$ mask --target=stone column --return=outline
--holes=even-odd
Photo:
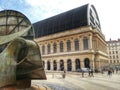
[[[100,60],[97,56],[95,59],[95,69],[100,70]]]
[[[72,64],[72,71],[75,71],[75,61],[73,59]]]
[[[61,70],[60,69],[60,63],[61,62],[57,61],[57,71]]]
[[[95,59],[94,54],[91,59],[92,67],[91,67],[93,70],[94,72],[95,68],[95,62],[94,57]]]
[[[60,44],[61,43],[57,42],[57,53],[61,52],[60,51]]]
[[[81,61],[80,64],[81,64],[81,68],[84,68],[84,60],[83,59],[79,60]]]
[[[44,64],[44,69],[47,70],[47,62],[48,61],[44,60],[45,66]]]
[[[83,50],[83,38],[81,37],[79,41],[80,41],[80,50]]]
[[[50,43],[50,53],[53,53],[53,43]]]
[[[68,61],[64,60],[64,68],[67,72],[67,62]]]
[[[38,44],[39,45],[39,49],[42,56],[42,45]]]
[[[63,52],[67,52],[67,46],[66,41],[63,41],[64,46],[63,47]]]
[[[89,38],[89,49],[92,49],[92,35],[90,33]]]
[[[101,60],[99,58],[99,71],[101,71]]]
[[[73,41],[73,39],[69,41],[71,41],[71,51],[75,51],[74,39]]]
[[[53,71],[53,59],[52,61],[51,59],[50,64],[51,69],[49,70]]]
[[[48,52],[47,44],[45,44],[45,54],[49,54],[48,53],[47,50]]]

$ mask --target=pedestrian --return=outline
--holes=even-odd
[[[66,71],[64,69],[62,76],[64,79],[66,76]]]
[[[112,73],[112,72],[109,68],[108,72],[108,76],[111,77]]]
[[[112,69],[112,73],[114,74],[114,69]]]
[[[91,77],[94,77],[93,70],[92,68],[91,71]]]
[[[91,77],[91,69],[89,69],[88,72],[88,76]]]
[[[84,77],[84,71],[82,69],[82,77]]]

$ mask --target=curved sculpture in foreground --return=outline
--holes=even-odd
[[[19,88],[25,87],[26,84],[31,83],[31,80],[34,79],[46,79],[46,77],[43,66],[42,62],[39,48],[36,42],[33,41],[34,35],[34,31],[30,21],[29,20],[26,16],[21,13],[17,11],[11,10],[3,10],[5,11],[0,11],[0,87],[2,87],[10,85],[14,85],[18,84],[17,88],[18,87],[21,87]],[[24,84],[23,85],[23,81],[21,84],[22,79],[24,82]],[[27,83],[25,83],[26,82],[27,80]]]

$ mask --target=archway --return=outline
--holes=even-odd
[[[80,61],[81,60],[77,59],[75,61],[76,66],[76,70],[77,70],[81,68],[80,65]]]
[[[90,68],[90,61],[87,57],[84,61],[84,64],[85,68]]]
[[[53,70],[57,70],[57,64],[55,60],[54,59],[53,66]]]
[[[63,71],[64,69],[64,61],[62,60],[60,60],[60,70]]]
[[[50,70],[50,61],[47,61],[47,70]]]
[[[72,63],[70,59],[68,59],[67,62],[67,71],[71,71],[72,69]]]

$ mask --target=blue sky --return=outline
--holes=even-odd
[[[94,5],[96,9],[97,10],[101,25],[103,34],[105,35],[107,41],[108,40],[111,38],[113,40],[118,40],[116,39],[120,38],[120,31],[119,26],[120,16],[120,12],[119,7],[120,9],[119,0],[87,0],[0,0],[0,11],[2,10],[9,9],[16,10],[23,13],[25,15],[29,18],[32,23],[39,21],[44,19],[58,14],[69,10],[80,6],[85,4],[89,3]]]

